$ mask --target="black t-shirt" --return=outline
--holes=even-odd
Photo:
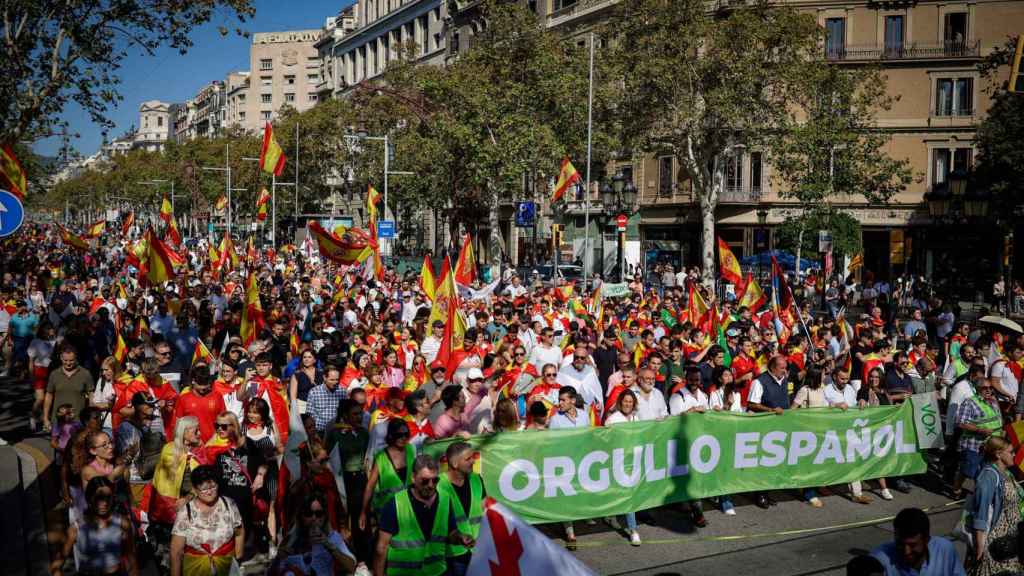
[[[252,479],[264,463],[262,451],[252,439],[247,437],[244,446],[228,450],[218,455],[216,461],[221,473],[221,494],[234,500],[244,521],[248,522],[251,516],[252,492]]]
[[[433,532],[433,525],[439,499],[435,498],[430,506],[425,505],[412,494],[412,488],[408,488],[410,502],[422,533],[427,538]],[[397,535],[399,531],[396,502],[393,497],[386,503],[382,509],[379,521],[379,529],[393,535]],[[454,513],[449,505],[448,524],[447,533],[456,529],[456,525]]]
[[[472,489],[471,488],[471,482],[468,477],[463,483],[462,486],[458,486],[453,483],[451,484],[459,500],[463,510],[468,517],[471,506]],[[481,499],[486,498],[486,490],[481,481]]]
[[[871,346],[864,346],[856,344],[851,347],[851,372],[850,379],[863,380],[863,362],[856,357],[859,354],[865,357],[873,352]],[[866,386],[866,382],[863,384]]]

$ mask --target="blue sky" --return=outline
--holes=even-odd
[[[138,105],[145,101],[155,99],[171,103],[184,101],[195,94],[202,86],[213,80],[223,80],[228,72],[249,69],[249,48],[251,40],[232,33],[222,38],[216,27],[222,24],[233,30],[237,25],[237,19],[215,20],[193,32],[194,47],[184,56],[174,50],[163,49],[150,56],[139,51],[131,52],[120,70],[121,83],[117,89],[124,98],[117,108],[108,111],[108,116],[117,126],[108,133],[110,138],[122,135],[132,124],[138,125]],[[242,26],[250,33],[321,28],[327,17],[336,15],[342,7],[352,4],[354,0],[296,0],[284,2],[271,0],[254,0],[257,15]],[[99,149],[103,132],[73,103],[65,111],[63,116],[69,123],[69,133],[80,133],[80,138],[72,139],[71,145],[86,157]],[[45,155],[57,155],[61,144],[59,137],[37,142],[35,152]]]

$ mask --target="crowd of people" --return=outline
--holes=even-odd
[[[315,249],[291,246],[212,261],[204,241],[180,249],[183,261],[174,279],[156,286],[141,281],[129,260],[131,242],[105,237],[88,251],[67,246],[50,226],[28,226],[0,249],[0,325],[6,373],[31,382],[35,397],[29,426],[52,439],[68,514],[68,531],[53,574],[73,563],[80,574],[137,574],[139,562],[153,561],[172,576],[225,575],[257,557],[270,562],[270,574],[464,574],[481,520],[485,491],[468,438],[473,435],[605,426],[713,411],[755,413],[830,407],[841,411],[905,402],[913,394],[932,393],[947,410],[945,460],[953,498],[962,498],[965,479],[978,483],[968,500],[969,574],[994,574],[1011,562],[994,551],[1020,518],[1002,425],[1024,414],[1020,385],[1024,339],[956,322],[942,300],[912,300],[908,318],[872,282],[847,301],[840,282],[805,288],[786,319],[766,305],[743,306],[733,297],[708,293],[691,272],[651,287],[638,276],[628,283],[629,295],[586,303],[590,288],[546,285],[507,275],[482,297],[459,299],[467,327],[457,350],[451,350],[447,322],[436,318],[419,274],[385,269],[382,278],[363,278],[359,270],[322,261]],[[832,490],[866,506],[872,502],[867,481],[805,490],[800,496],[818,509]],[[726,495],[708,502],[690,501],[683,507],[696,527],[707,526],[706,504],[735,516],[735,498]],[[638,518],[634,512],[610,521],[635,547],[643,544]],[[912,488],[903,478],[880,479],[875,493],[886,501]],[[695,323],[688,308],[693,290],[701,292],[710,309]],[[425,443],[455,437],[440,461],[421,450]],[[776,505],[771,492],[748,495],[760,509]],[[564,523],[565,544],[576,546],[574,523]],[[864,314],[846,312],[862,304]]]

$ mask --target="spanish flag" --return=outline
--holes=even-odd
[[[246,282],[245,301],[240,331],[244,346],[248,347],[256,338],[259,333],[264,327],[264,321],[257,280],[255,274],[250,274]]]
[[[216,199],[214,207],[215,211],[222,212],[226,211],[228,204],[228,200],[226,196],[222,194]]]
[[[749,272],[744,287],[738,301],[738,306],[748,308],[752,313],[756,313],[765,302],[766,298],[762,290],[754,277]]]
[[[559,201],[561,199],[568,187],[580,181],[580,175],[567,156],[562,161],[558,179],[556,183],[551,201],[552,204]]]
[[[717,239],[719,258],[720,276],[730,283],[739,286],[743,279],[742,272],[739,263],[727,243],[719,237]]]
[[[350,265],[362,262],[371,255],[369,235],[364,231],[359,229],[348,229],[343,235],[338,236],[326,231],[316,221],[308,221],[307,230],[313,237],[316,242],[321,255],[325,258],[337,264]]]
[[[475,259],[471,236],[467,233],[464,238],[464,242],[459,254],[454,273],[456,282],[469,287],[476,279],[476,259]]]
[[[120,331],[118,330],[115,349],[113,354],[116,360],[123,366],[128,352],[126,344]]]
[[[230,271],[238,268],[240,264],[239,259],[234,247],[233,241],[225,230],[225,234],[219,246],[220,260],[218,268],[223,271]]]
[[[94,238],[98,238],[102,235],[105,230],[106,220],[100,220],[90,225],[85,237],[90,239]]]
[[[367,261],[366,279],[371,277],[379,281],[383,281],[384,277],[384,273],[377,230],[377,224],[375,220],[369,220],[369,232],[370,240],[369,244],[370,256]]]
[[[377,212],[377,204],[379,204],[381,198],[380,194],[371,184],[368,189],[367,200],[367,221],[376,220]]]
[[[421,267],[421,272],[419,282],[420,288],[430,301],[433,302],[435,294],[436,282],[431,260],[430,261],[429,255],[425,255],[423,263]]]
[[[181,245],[182,239],[176,223],[172,206],[168,197],[164,195],[161,205],[159,216],[166,224],[166,236],[171,242],[177,246]]]
[[[259,222],[263,222],[267,219],[268,213],[268,207],[272,197],[266,188],[262,188],[258,197],[256,206],[257,208],[257,213],[256,218]]]
[[[687,309],[688,311],[688,319],[693,327],[700,327],[708,318],[709,307],[697,289],[691,284],[689,291],[689,297]]]
[[[289,345],[291,354],[293,358],[299,356],[301,349],[300,343],[300,339],[298,334],[293,328],[290,338]]]
[[[134,211],[130,211],[126,216],[122,225],[122,231],[121,229],[122,236],[127,236],[131,228],[134,223]]]
[[[849,271],[852,272],[858,269],[863,266],[863,254],[857,254],[852,257],[850,262],[848,266]]]
[[[448,306],[457,296],[457,291],[450,270],[450,262],[447,257],[442,265],[441,280],[435,290],[433,304],[427,326],[432,326],[435,320],[447,321],[445,309],[441,304]]]
[[[6,144],[0,147],[0,184],[4,185],[7,189],[21,199],[24,199],[27,192],[27,176],[25,171],[16,157],[10,145]]]
[[[66,244],[78,250],[89,250],[89,245],[85,240],[78,236],[73,234],[59,224],[56,224],[62,240]]]
[[[285,154],[274,138],[272,125],[268,121],[265,125],[265,127],[260,157],[260,167],[264,172],[278,176],[282,173],[286,159]]]
[[[208,348],[204,344],[201,339],[197,339],[194,350],[191,366],[195,366],[199,363],[211,364],[212,360],[212,355]]]
[[[154,286],[162,284],[175,276],[174,267],[174,262],[180,259],[164,242],[157,238],[151,228],[147,233],[146,247],[147,245],[145,260],[142,264],[145,271],[145,279],[149,284]]]

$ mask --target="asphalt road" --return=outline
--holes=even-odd
[[[874,499],[870,505],[855,504],[848,499],[845,488],[835,487],[836,495],[823,497],[824,508],[816,509],[798,499],[795,492],[774,493],[778,506],[763,511],[743,496],[736,497],[737,516],[726,516],[705,501],[706,528],[698,529],[691,524],[687,515],[677,508],[664,508],[637,515],[643,545],[632,547],[623,533],[616,532],[602,520],[594,526],[577,523],[578,557],[600,575],[705,575],[720,573],[756,573],[761,576],[845,575],[845,565],[853,556],[863,553],[892,538],[892,517],[904,507],[920,507],[930,515],[933,535],[949,535],[959,516],[960,506],[942,495],[917,485],[909,495],[893,491],[895,500],[886,502],[873,492],[866,492]],[[545,526],[543,531],[562,542],[561,527]]]

